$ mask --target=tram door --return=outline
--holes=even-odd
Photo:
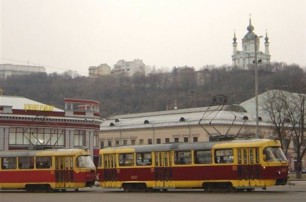
[[[116,159],[116,154],[104,154],[103,157],[104,162],[103,163],[103,171],[102,182],[104,187],[116,187],[117,183],[117,176]]]
[[[237,170],[239,179],[239,185],[242,186],[255,186],[259,184],[260,169],[259,166],[259,149],[257,148],[239,148],[237,152],[238,152],[238,166]]]
[[[55,159],[55,174],[56,188],[63,188],[68,187],[71,185],[69,184],[73,182],[73,157],[71,156],[56,156]]]
[[[171,152],[155,152],[155,168],[154,172],[155,180],[155,187],[165,189],[174,187],[174,184],[172,180],[172,165]]]

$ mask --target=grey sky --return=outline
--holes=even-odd
[[[188,65],[198,69],[205,65],[216,65],[231,64],[232,42],[234,29],[238,40],[238,49],[241,49],[241,38],[246,34],[250,13],[256,35],[265,35],[266,29],[270,40],[271,61],[284,62],[288,64],[296,63],[303,67],[306,67],[306,0],[1,0],[1,18],[0,63],[28,64],[45,66],[48,72],[60,72],[73,69],[83,75],[88,75],[88,67],[106,63],[112,66],[120,59],[129,60],[142,59],[145,64],[161,68]],[[262,39],[261,44],[261,51],[264,47]]]

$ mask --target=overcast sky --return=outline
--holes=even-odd
[[[306,0],[1,0],[1,18],[0,63],[5,63],[39,65],[45,66],[48,73],[53,72],[62,72],[68,70],[74,70],[83,75],[88,75],[88,67],[106,63],[112,67],[118,60],[123,59],[129,61],[140,58],[147,65],[170,69],[174,66],[191,66],[198,69],[206,65],[231,65],[232,41],[234,30],[238,39],[238,49],[241,49],[241,39],[246,34],[250,16],[257,35],[265,35],[266,29],[270,40],[271,61],[284,62],[288,64],[296,63],[302,67],[306,67]],[[261,50],[264,50],[263,40],[261,40]]]

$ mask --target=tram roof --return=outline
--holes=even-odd
[[[142,152],[149,152],[176,151],[197,150],[208,150],[212,149],[215,145],[219,145],[221,147],[227,145],[231,145],[231,147],[238,147],[243,146],[240,144],[244,144],[247,143],[251,146],[258,143],[266,143],[272,140],[268,139],[237,139],[239,140],[221,141],[202,142],[186,143],[172,143],[166,144],[144,145],[135,145],[129,146],[111,147],[103,149],[107,154],[108,150],[110,152],[128,152],[133,151],[141,153]]]
[[[19,157],[36,156],[42,156],[46,155],[51,156],[72,155],[73,155],[77,153],[85,153],[86,151],[82,149],[48,149],[46,150],[16,150],[0,151],[0,157],[14,157],[21,156]]]

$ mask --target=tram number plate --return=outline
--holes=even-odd
[[[134,180],[138,179],[138,176],[134,175],[130,177],[132,178],[130,179]]]

